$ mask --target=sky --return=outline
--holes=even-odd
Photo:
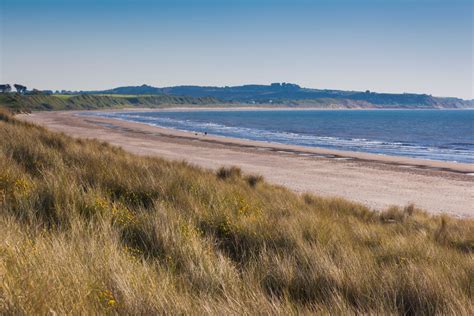
[[[92,90],[112,88],[118,86],[147,84],[160,87],[179,85],[206,85],[219,86],[255,83],[290,82],[309,88],[423,93],[472,99],[474,82],[473,0],[242,0],[165,0],[0,0],[0,83],[20,83],[32,88],[58,90]]]

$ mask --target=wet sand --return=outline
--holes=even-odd
[[[432,213],[444,213],[460,217],[474,217],[474,165],[444,162],[343,151],[285,145],[190,133],[113,119],[88,116],[76,111],[64,112],[39,112],[27,115],[19,115],[20,118],[45,126],[52,130],[62,132],[75,137],[92,138],[111,143],[136,154],[145,155],[154,155],[173,160],[185,160],[192,164],[211,169],[232,165],[241,167],[244,172],[263,175],[269,182],[285,186],[297,192],[309,192],[325,196],[337,196],[365,204],[375,209],[381,210],[393,205],[403,206],[411,203]]]

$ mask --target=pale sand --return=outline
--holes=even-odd
[[[185,160],[193,164],[206,168],[214,169],[224,166],[238,166],[247,173],[263,175],[267,181],[287,187],[297,192],[309,192],[325,196],[337,196],[361,203],[378,210],[383,210],[392,205],[404,206],[411,203],[432,213],[445,213],[461,217],[474,217],[474,165],[432,161],[353,152],[349,152],[276,144],[213,136],[196,135],[192,133],[160,128],[142,124],[89,116],[77,115],[79,112],[66,112],[39,112],[28,115],[19,115],[20,118],[46,126],[52,130],[62,132],[75,137],[92,138],[111,143],[136,154],[145,155],[155,155],[172,160]]]

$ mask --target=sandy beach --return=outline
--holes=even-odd
[[[411,203],[432,213],[445,213],[459,217],[474,217],[474,165],[378,155],[365,153],[341,151],[276,144],[190,133],[113,119],[88,116],[76,111],[65,112],[42,112],[18,115],[22,119],[45,126],[54,131],[62,132],[74,137],[93,138],[111,143],[136,154],[145,155],[154,155],[173,160],[185,160],[192,164],[205,168],[214,169],[224,166],[240,166],[245,173],[260,174],[269,182],[287,187],[297,192],[309,192],[320,195],[341,197],[367,205],[372,208],[382,210],[392,205],[404,206]]]

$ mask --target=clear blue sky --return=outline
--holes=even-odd
[[[32,88],[47,89],[100,89],[118,86],[147,84],[161,86],[188,84],[205,85],[236,85],[248,83],[294,82],[306,87],[393,92],[416,92],[473,99],[473,1],[469,0],[345,0],[271,0],[195,0],[152,1],[128,0],[0,0],[0,82],[23,83]]]

